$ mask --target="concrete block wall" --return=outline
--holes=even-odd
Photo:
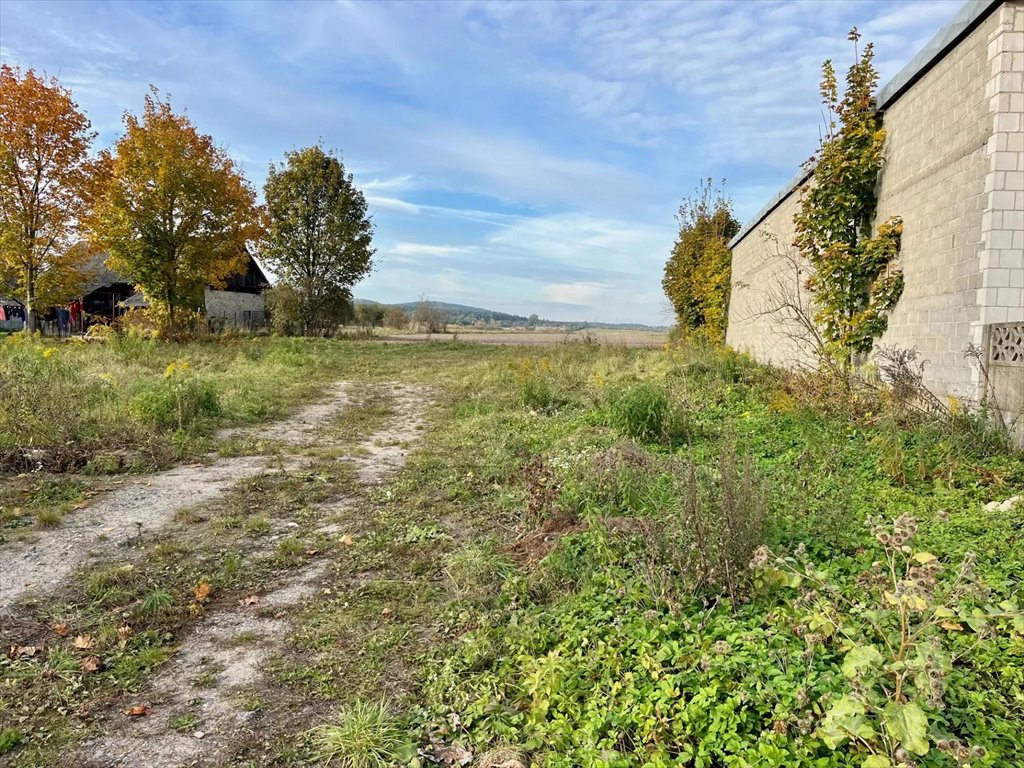
[[[972,399],[981,396],[978,368],[962,354],[969,344],[982,344],[987,324],[1024,319],[1024,129],[1024,0],[969,4],[960,15],[973,20],[953,47],[946,49],[956,27],[943,29],[935,39],[943,47],[916,70],[911,66],[882,91],[885,126],[888,134],[885,166],[880,179],[877,222],[898,214],[905,221],[900,263],[907,285],[881,342],[918,348],[928,362],[926,384],[937,393]],[[764,361],[791,366],[814,361],[787,338],[786,319],[762,314],[785,263],[778,252],[786,247],[792,255],[793,223],[804,178],[800,177],[733,242],[733,282],[727,343]]]
[[[783,300],[809,300],[803,285],[807,271],[797,274],[794,269],[795,251],[791,245],[795,237],[794,215],[799,211],[799,190],[794,190],[772,210],[758,226],[732,248],[732,282],[726,343],[735,349],[747,352],[762,362],[793,368],[815,365],[814,347],[799,339],[801,334],[794,317],[777,311]]]
[[[918,348],[928,365],[926,371],[932,390],[963,398],[974,397],[976,387],[975,370],[963,353],[967,344],[975,339],[973,328],[981,321],[978,293],[982,279],[979,256],[986,199],[985,182],[989,165],[985,150],[994,126],[986,89],[989,78],[988,49],[990,35],[997,25],[997,13],[992,14],[883,113],[887,134],[886,159],[879,185],[877,222],[899,214],[905,221],[899,264],[905,276],[905,291],[889,319],[889,329],[879,343]]]
[[[987,170],[985,185],[985,211],[982,219],[980,253],[981,284],[978,289],[977,302],[982,310],[976,333],[976,343],[980,343],[984,326],[997,323],[1024,322],[1024,2],[1005,3],[995,14],[988,38],[987,59],[988,79],[985,90],[993,120],[993,129],[986,146]]]

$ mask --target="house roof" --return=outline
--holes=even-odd
[[[137,291],[129,297],[119,303],[118,306],[124,308],[149,308],[149,303],[141,291]]]
[[[106,260],[109,255],[105,252],[100,252],[92,255],[86,263],[83,272],[89,277],[81,289],[81,295],[85,296],[99,289],[116,284],[131,284],[131,282],[118,273],[106,266]]]
[[[1006,0],[967,0],[954,17],[942,27],[915,57],[877,92],[877,109],[883,111],[894,103],[912,86],[925,75],[951,50],[989,16],[992,12]],[[813,167],[803,167],[797,175],[769,200],[767,204],[744,225],[728,244],[732,249],[751,232],[812,175]]]
[[[101,252],[91,255],[82,270],[87,277],[80,294],[84,296],[98,290],[116,284],[133,285],[133,282],[110,268],[106,263],[109,254],[105,252]],[[250,264],[238,274],[244,275],[248,269],[254,268],[264,283],[269,285],[271,282],[262,266],[252,253],[246,249]]]

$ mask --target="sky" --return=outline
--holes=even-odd
[[[874,47],[883,85],[959,10],[961,0],[692,0],[688,2],[455,2],[212,2],[59,2],[0,0],[0,61],[58,76],[99,131],[98,145],[107,147],[120,135],[124,111],[138,113],[151,83],[230,153],[257,189],[262,187],[269,163],[282,161],[285,151],[319,142],[338,151],[368,199],[375,224],[376,268],[355,290],[356,296],[390,303],[433,299],[558,320],[671,323],[659,281],[678,228],[673,216],[702,178],[724,179],[738,218],[745,221],[791,178],[818,143],[821,119],[818,90],[821,62],[831,57],[843,72],[854,56],[846,35],[855,24]]]

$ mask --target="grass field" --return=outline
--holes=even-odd
[[[0,758],[15,766],[113,764],[118,744],[136,744],[154,765],[782,766],[1024,766],[1024,533],[1024,460],[980,419],[961,412],[927,419],[884,392],[850,394],[827,380],[783,374],[726,351],[695,347],[644,349],[583,343],[529,346],[235,338],[181,346],[129,339],[43,345],[7,340],[0,349],[0,457],[3,461],[0,560],[32,540],[39,546],[104,498],[103,489],[177,463],[216,465],[217,457],[266,455],[268,468],[204,504],[181,509],[165,527],[84,563],[57,591],[22,600],[3,619]],[[334,381],[347,381],[343,406],[295,443],[253,432],[314,400]],[[227,659],[248,658],[255,674],[233,677]]]

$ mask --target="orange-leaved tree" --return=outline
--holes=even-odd
[[[76,246],[81,237],[82,223],[105,167],[104,158],[91,156],[90,149],[95,136],[88,119],[55,77],[48,79],[31,69],[24,71],[6,64],[0,66],[0,278],[25,306],[28,332],[35,331],[37,308],[68,300],[79,290],[89,249]]]
[[[178,310],[199,306],[205,286],[217,286],[245,267],[247,242],[257,240],[261,233],[261,214],[253,189],[224,150],[216,146],[210,136],[200,133],[184,114],[176,114],[155,88],[145,98],[142,117],[125,113],[126,134],[115,144],[110,179],[90,219],[96,245],[109,251],[108,265],[136,284],[161,316],[166,334],[175,335]]]

